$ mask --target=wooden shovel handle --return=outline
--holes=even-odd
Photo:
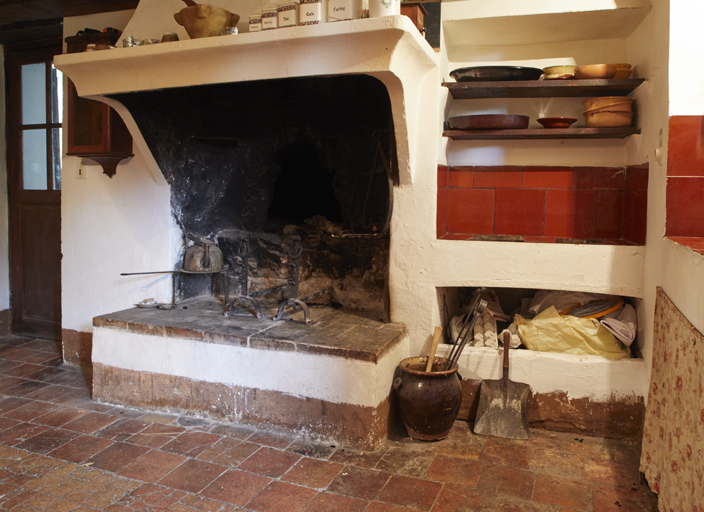
[[[506,332],[503,337],[504,352],[503,357],[503,368],[506,369],[509,367],[509,355],[510,337],[510,333]]]
[[[442,327],[436,325],[430,351],[428,358],[426,369],[425,372],[430,372],[432,368],[433,361],[437,348],[442,332]]]

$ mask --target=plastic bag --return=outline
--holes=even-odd
[[[555,307],[551,306],[531,320],[527,320],[519,315],[515,315],[515,322],[518,326],[520,336],[525,346],[534,351],[553,352],[580,355],[596,355],[614,359],[630,358],[630,351],[625,347],[596,319],[585,319],[567,315],[560,315]]]

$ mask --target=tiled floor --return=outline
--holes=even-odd
[[[57,344],[48,341],[5,337],[0,344],[0,510],[65,512],[70,511],[220,511],[342,512],[465,511],[657,511],[657,499],[640,480],[638,469],[638,444],[533,430],[529,441],[510,441],[473,435],[466,422],[457,422],[449,439],[432,443],[414,442],[407,438],[390,441],[377,452],[360,452],[327,445],[312,445],[301,440],[254,429],[213,422],[192,417],[131,410],[92,402],[82,371],[62,365]]]

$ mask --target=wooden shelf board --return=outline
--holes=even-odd
[[[611,96],[620,96],[627,95],[644,82],[642,78],[616,80],[612,79],[548,80],[514,81],[468,82],[444,82],[442,85],[448,88],[454,99],[507,98],[522,98]]]
[[[500,130],[447,130],[443,132],[443,136],[456,140],[483,140],[554,139],[587,139],[624,138],[641,132],[639,128],[632,127],[618,128],[584,128],[550,129],[540,128],[534,129]]]

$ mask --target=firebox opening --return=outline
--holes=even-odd
[[[334,189],[334,170],[323,168],[320,164],[317,152],[310,142],[298,141],[285,145],[274,154],[274,161],[279,164],[281,170],[274,184],[271,203],[268,212],[268,225],[272,228],[278,224],[301,224],[306,220],[320,215],[332,222],[342,224],[344,220]]]

